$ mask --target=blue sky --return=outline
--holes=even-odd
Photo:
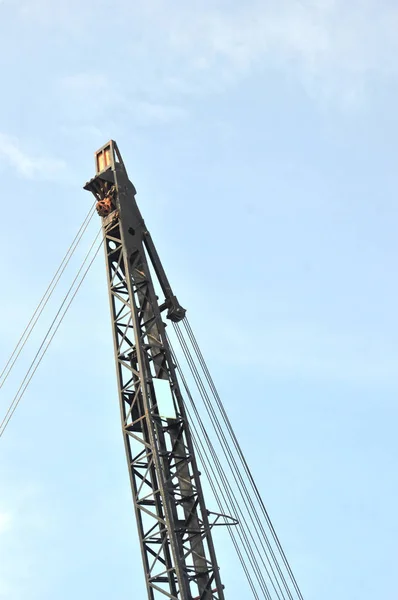
[[[108,0],[0,0],[0,165],[3,211],[0,260],[3,277],[0,357],[4,363],[92,202],[81,187],[93,174],[93,152],[111,137],[117,140],[138,193],[139,202],[178,297],[185,306],[306,600],[397,598],[396,565],[398,531],[397,500],[398,335],[396,267],[398,92],[397,42],[398,6],[392,1],[299,0],[184,2]],[[104,264],[100,256],[0,444],[0,599],[145,598],[145,594],[119,421]],[[239,599],[242,581],[230,553],[221,546],[219,558],[229,600]],[[3,415],[34,350],[33,342],[0,397]],[[84,244],[88,247],[99,224],[94,222]],[[46,327],[45,319],[34,337],[36,344]]]

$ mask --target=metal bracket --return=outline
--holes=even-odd
[[[212,527],[219,526],[226,526],[228,527],[233,526],[237,526],[240,522],[235,518],[231,516],[220,513],[213,512],[211,511],[207,511],[208,516],[212,515],[216,517],[213,523],[210,523],[210,530]],[[219,523],[218,520],[222,517],[225,521],[229,520],[231,522],[225,522]]]

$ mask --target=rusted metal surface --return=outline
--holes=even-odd
[[[148,595],[149,600],[168,598],[172,600],[225,600],[214,548],[209,513],[206,507],[187,416],[162,316],[166,312],[166,317],[176,322],[184,318],[185,312],[174,295],[155,247],[135,200],[136,191],[129,179],[116,143],[111,141],[96,153],[97,175],[84,186],[94,194],[103,225],[104,241],[122,427]],[[175,414],[172,419],[163,417],[159,411],[156,380],[162,380],[169,391]],[[158,302],[150,267],[152,267],[165,298],[162,304]]]
[[[112,199],[109,195],[102,200],[99,200],[96,205],[96,209],[99,216],[104,217],[108,216],[114,209],[114,205],[113,204]]]

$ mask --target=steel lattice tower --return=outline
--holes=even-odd
[[[148,595],[149,600],[165,597],[175,600],[225,600],[214,549],[208,512],[206,508],[187,417],[161,314],[167,311],[167,318],[175,322],[181,321],[186,313],[174,296],[152,240],[135,200],[136,190],[129,180],[122,158],[115,142],[111,141],[95,153],[96,175],[84,187],[93,193],[97,201],[97,210],[102,219],[107,273],[122,426]],[[161,397],[165,392],[172,401],[172,414],[163,415]],[[165,297],[164,303],[159,305],[154,286],[155,276]]]

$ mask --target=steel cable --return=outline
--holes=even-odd
[[[201,442],[199,445],[200,436],[199,436],[193,419],[190,414],[188,407],[186,407],[187,414],[190,420],[194,432],[192,436],[197,455],[198,455],[208,480],[217,504],[218,508],[221,513],[226,514],[223,504],[213,483],[214,473],[211,473],[207,465],[209,459]],[[232,526],[227,525],[228,530],[230,535],[236,552],[245,574],[246,578],[253,593],[253,595],[256,600],[260,600],[253,581],[246,563],[241,552],[233,530]],[[239,536],[242,543],[242,538],[239,531]]]
[[[38,350],[27,371],[18,390],[13,399],[0,425],[0,437],[2,436],[16,409],[26,390],[57,332],[68,310],[81,286],[99,251],[102,245],[102,240],[89,263],[62,314],[61,314],[61,312],[73,290],[74,286],[80,275],[96,243],[101,232],[101,228],[95,238],[81,265],[58,310],[49,328],[40,345]],[[61,316],[57,324],[56,322],[60,314]],[[43,353],[39,354],[44,346]],[[55,324],[55,329],[51,332]],[[47,344],[45,344],[48,338]]]
[[[203,447],[201,443],[202,449],[200,448],[198,440],[200,440],[194,421],[191,416],[188,408],[186,408],[188,417],[191,421],[194,432],[192,436],[197,455],[198,455],[209,482],[219,510],[222,513],[226,514],[223,504],[213,483],[214,473],[211,473],[206,463],[210,461],[208,457],[205,453],[205,460],[202,453]],[[254,597],[257,600],[261,600],[258,594],[248,568],[237,541],[232,526],[227,525],[228,530],[230,535],[236,552]],[[239,531],[238,535],[240,539],[241,543],[243,543],[241,535]]]
[[[238,486],[247,511],[254,526],[253,515],[262,534],[263,538],[259,534],[260,533],[256,530],[260,543],[264,551],[274,579],[270,576],[268,569],[266,569],[277,597],[280,598],[278,591],[275,586],[276,584],[283,599],[285,596],[280,584],[280,580],[288,595],[289,599],[293,599],[292,593],[276,557],[267,535],[262,524],[247,488],[225,436],[213,407],[204,386],[183,336],[180,342],[199,391],[205,404],[208,413],[211,419],[234,479]],[[263,544],[263,539],[278,573],[279,577],[277,577],[269,556]],[[287,571],[297,592],[294,578],[291,577],[287,568]],[[279,549],[283,561],[284,554],[282,554],[279,540]],[[301,592],[297,591],[299,598],[302,598]],[[247,505],[249,504],[253,512],[251,513]],[[270,528],[271,533],[275,533],[273,529]],[[234,468],[230,465],[232,460]],[[238,478],[242,489],[239,487]],[[266,566],[263,560],[262,561],[265,568]]]
[[[94,214],[95,209],[94,202],[67,251],[58,268],[37,306],[31,318],[19,339],[12,353],[0,375],[0,389],[1,389],[11,372],[40,317],[44,309],[51,297],[60,279],[71,259],[83,236]]]
[[[255,599],[260,599],[248,565],[236,538],[238,537],[259,586],[266,600],[273,600],[255,554],[261,561],[278,600],[285,600],[286,596],[281,586],[280,580],[288,595],[289,600],[294,600],[289,586],[283,573],[235,457],[213,405],[180,326],[173,324],[176,335],[216,433],[219,442],[243,502],[242,507],[228,479],[190,392],[174,351],[171,346],[173,358],[201,432],[199,435],[194,418],[191,420],[190,409],[186,408],[194,434],[194,443],[220,511],[239,514],[241,520],[236,537],[232,526],[227,525],[234,546]],[[90,256],[100,234],[100,230],[83,261],[31,363],[0,425],[0,437],[2,436],[58,330],[65,316],[95,259],[103,242],[101,241],[75,289],[74,288]],[[265,506],[219,395],[188,320],[184,319],[183,324],[190,342],[233,444],[248,479],[289,577],[300,600],[303,598],[273,526]],[[0,388],[3,386],[45,308],[92,218],[94,211],[93,206],[85,219],[20,338],[0,376]],[[265,562],[255,537],[245,517],[245,512],[249,517],[269,566]],[[276,574],[272,562],[276,568]]]
[[[303,600],[303,597],[286,556],[273,526],[270,518],[253,476],[245,458],[242,450],[217,390],[195,336],[187,318],[184,318],[184,325],[188,335],[204,373],[207,381],[215,399],[231,437],[234,445],[248,477],[256,497],[271,533],[296,592],[300,600]]]
[[[237,528],[237,534],[244,549],[247,555],[252,569],[259,585],[267,600],[272,600],[253,551],[245,529],[240,525],[246,521],[237,507],[237,502],[235,494],[226,478],[216,452],[209,438],[205,427],[193,399],[186,380],[175,353],[170,342],[170,344],[173,360],[175,362],[178,373],[185,389],[186,393],[199,425],[202,435],[198,434],[194,419],[191,417],[190,410],[184,400],[184,404],[188,415],[191,428],[194,430],[194,442],[197,449],[201,462],[218,505],[220,512],[239,515],[241,519]],[[228,527],[233,543],[255,598],[259,600],[259,597],[242,554],[236,541],[234,533],[234,528]],[[202,438],[206,441],[207,446],[214,462],[214,467],[204,446]],[[219,489],[220,495],[215,488],[215,481]],[[221,494],[223,502],[219,499]],[[202,459],[205,455],[206,460]],[[226,506],[227,510],[223,507]]]
[[[249,508],[251,501],[244,482],[238,469],[234,458],[210,400],[184,338],[180,329],[175,325],[175,330],[180,343],[199,392],[204,402],[208,414],[211,420],[225,457],[243,501],[246,513],[249,517],[252,524],[256,531],[258,540],[261,546],[269,566],[269,569],[258,547],[255,536],[251,534],[253,544],[267,574],[278,600],[284,599],[285,596],[276,575],[262,538],[256,528],[254,517]],[[247,528],[250,531],[243,513],[241,511],[241,517],[244,521]]]

